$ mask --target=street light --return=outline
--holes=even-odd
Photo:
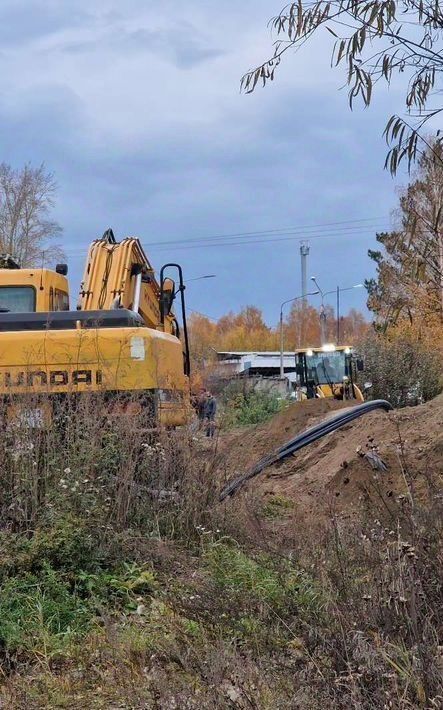
[[[209,279],[214,278],[217,276],[213,274],[209,274],[211,275],[205,275],[188,279],[187,279],[183,285],[183,289],[186,288],[187,284],[191,282],[204,279]],[[174,296],[175,296],[179,293],[181,289],[179,288],[176,292],[175,290]]]
[[[191,278],[192,279],[187,279],[186,282],[187,283],[194,281],[205,279],[209,279],[214,278],[217,276],[213,274],[208,274],[210,275],[205,275],[197,277]]]
[[[337,346],[340,342],[340,293],[342,292],[364,287],[364,284],[357,284],[350,287],[342,288],[338,286],[333,290],[324,293],[320,288],[316,280],[316,277],[311,277],[311,279],[315,284],[319,290],[322,298],[322,309],[320,315],[321,328],[321,332],[322,346],[324,343],[326,314],[324,308],[324,300],[326,296],[336,293],[337,299]]]
[[[315,292],[304,294],[287,300],[282,303],[280,309],[280,379],[284,379],[284,346],[283,323],[283,309],[286,304],[291,303],[298,300],[308,298],[306,297],[316,295],[321,291],[315,291]]]
[[[337,321],[337,345],[341,344],[340,343],[340,293],[344,291],[348,291],[357,288],[362,288],[365,286],[362,284],[357,284],[350,287],[342,288],[341,289],[338,285],[336,289],[337,307],[337,311],[336,315]],[[335,293],[332,291],[328,293]]]
[[[311,279],[316,286],[321,296],[322,304],[321,302],[320,319],[321,341],[321,345],[325,345],[325,329],[326,315],[324,307],[324,300],[325,294],[320,287],[316,279],[316,277],[312,276]]]

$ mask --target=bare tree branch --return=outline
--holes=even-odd
[[[54,204],[54,196],[57,188],[53,175],[45,171],[43,164],[37,168],[32,168],[29,164],[20,170],[16,170],[3,162],[0,166],[0,252],[11,255],[24,267],[45,265],[63,257],[62,249],[53,241],[62,234],[62,227],[49,217]]]
[[[254,91],[260,79],[264,86],[275,78],[275,73],[284,56],[290,49],[299,50],[320,28],[325,28],[334,39],[331,51],[332,66],[345,65],[350,107],[360,98],[366,106],[371,103],[374,85],[382,79],[389,85],[394,74],[410,74],[405,99],[405,112],[410,118],[395,116],[390,118],[385,130],[385,135],[391,147],[385,165],[394,174],[402,161],[407,160],[409,169],[423,151],[419,147],[422,137],[423,126],[443,110],[443,106],[429,106],[440,88],[443,71],[443,5],[437,0],[317,0],[313,2],[299,0],[287,4],[278,16],[271,20],[270,25],[277,35],[273,56],[258,67],[246,73],[242,79],[241,87],[247,93]]]

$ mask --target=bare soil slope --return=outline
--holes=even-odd
[[[257,492],[263,499],[263,503],[281,505],[287,518],[322,519],[333,511],[341,514],[344,518],[353,516],[364,508],[377,508],[388,515],[405,499],[412,484],[416,496],[423,497],[437,494],[433,487],[443,488],[443,394],[427,404],[390,413],[374,412],[302,450],[290,458],[269,468],[248,484],[247,490]],[[253,429],[247,429],[227,435],[222,440],[216,468],[224,480],[245,472],[262,457],[311,425],[325,419],[331,413],[350,404],[324,400],[313,400],[294,404],[267,423]],[[387,471],[374,470],[365,453],[376,453],[387,466]]]

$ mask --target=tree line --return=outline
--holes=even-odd
[[[280,347],[280,330],[279,325],[272,327],[265,322],[262,310],[250,304],[236,313],[230,312],[216,321],[202,314],[193,313],[189,320],[191,347],[195,367],[200,368],[213,361],[216,351],[278,351]],[[298,302],[293,305],[284,321],[283,328],[285,350],[293,350],[310,346],[314,347],[321,344],[320,310],[311,305]],[[351,308],[348,314],[340,318],[341,343],[351,344],[361,339],[369,328],[369,324],[361,312]],[[326,322],[325,333],[327,341],[336,342],[336,321],[334,309],[326,304],[325,308]]]

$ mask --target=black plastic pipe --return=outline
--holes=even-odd
[[[366,414],[378,409],[389,411],[393,409],[392,405],[386,400],[375,400],[354,407],[349,411],[339,413],[323,422],[311,427],[295,437],[271,454],[263,458],[243,476],[238,477],[226,485],[220,494],[219,500],[222,501],[228,497],[232,497],[247,481],[258,475],[269,466],[288,457],[297,451],[327,435],[345,426],[356,419]]]

